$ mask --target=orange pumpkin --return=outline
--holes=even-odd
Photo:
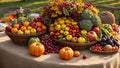
[[[74,57],[76,57],[80,56],[80,52],[78,51],[74,51]]]
[[[32,55],[37,57],[43,54],[45,51],[44,45],[39,42],[36,42],[32,43],[29,47],[29,53]]]
[[[66,60],[72,59],[74,54],[73,50],[69,47],[65,47],[61,49],[60,48],[59,54],[60,58]]]

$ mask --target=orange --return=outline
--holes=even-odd
[[[36,22],[36,24],[35,22],[36,26],[41,27],[42,23],[41,25],[41,22]]]
[[[20,29],[20,30],[25,31],[26,30],[26,26],[22,26]]]
[[[28,25],[29,27],[29,22],[23,22],[23,25],[27,27]]]
[[[44,25],[43,25],[40,27],[44,30],[46,30],[47,27]]]
[[[12,27],[19,29],[19,24],[16,24]]]
[[[13,33],[17,33],[18,31],[18,29],[16,28],[12,28],[11,31]]]

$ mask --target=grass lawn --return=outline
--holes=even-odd
[[[0,9],[6,7],[20,7],[21,6],[25,8],[30,8],[32,12],[39,12],[42,11],[38,8],[41,6],[43,6],[49,2],[51,0],[27,0],[26,2],[22,2],[19,0],[0,0]],[[115,0],[83,0],[86,2],[90,1],[91,2],[95,5],[106,5],[114,7],[120,7],[120,2],[115,2]],[[7,13],[11,11],[6,11],[2,13],[0,13],[0,19],[2,17]],[[120,15],[119,11],[116,11],[115,14],[115,16],[119,17],[117,16]],[[102,8],[102,10],[103,10],[103,9]]]

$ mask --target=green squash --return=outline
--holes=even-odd
[[[28,41],[28,45],[29,47],[32,43],[36,42],[40,42],[40,39],[37,37],[31,37]]]
[[[88,9],[87,9],[83,11],[81,15],[84,19],[91,19],[93,15],[92,11]]]
[[[98,26],[102,24],[101,21],[100,17],[97,15],[93,15],[92,20],[92,22],[94,26]]]

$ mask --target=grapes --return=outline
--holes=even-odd
[[[112,35],[111,37],[103,36],[101,42],[97,42],[101,45],[104,46],[107,44],[109,44],[113,46],[119,46],[118,42],[117,38],[116,40]]]
[[[55,43],[54,43],[49,35],[43,35],[39,37],[41,39],[41,43],[45,46],[45,53],[44,54],[54,53],[58,53],[61,48],[60,46],[55,45]]]
[[[82,20],[83,19],[81,15],[80,14],[76,12],[72,12],[70,15],[71,18],[78,22]]]

